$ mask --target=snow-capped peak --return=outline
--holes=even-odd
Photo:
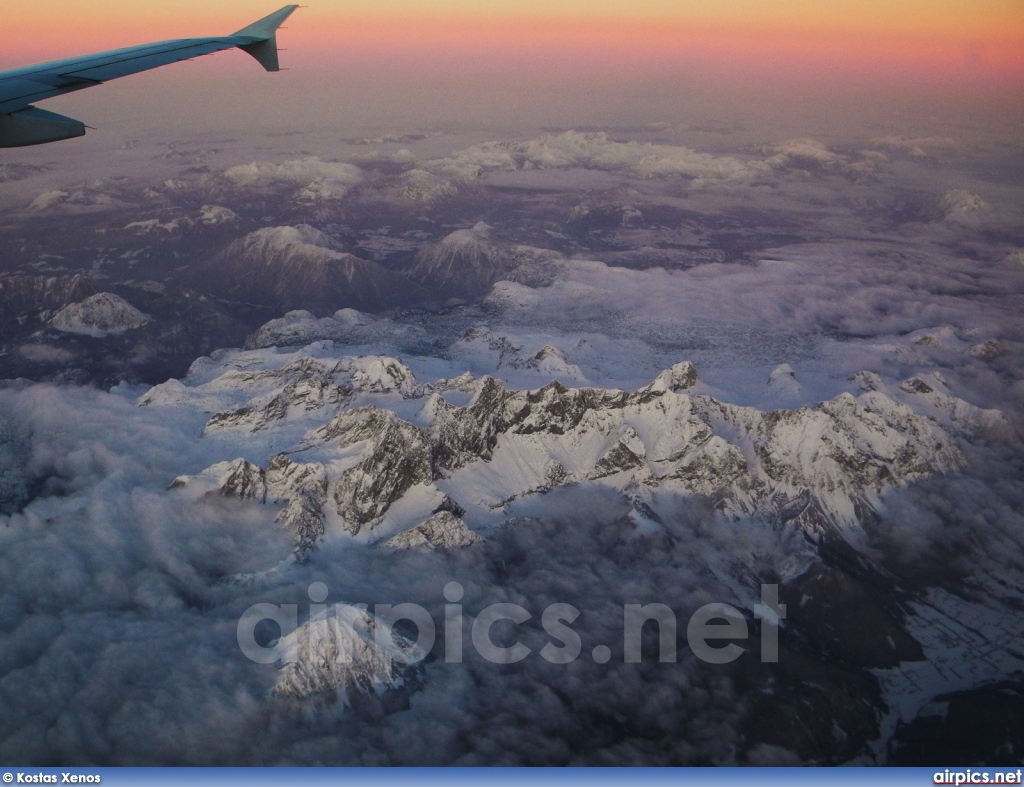
[[[774,368],[767,379],[767,387],[784,400],[796,399],[802,396],[805,391],[804,386],[800,383],[792,366],[786,362]]]
[[[103,292],[92,296],[80,302],[68,305],[59,311],[50,321],[51,326],[60,331],[91,336],[99,338],[112,334],[118,334],[144,325],[150,321],[149,317],[116,294]]]
[[[297,247],[306,247],[311,246],[326,250],[338,251],[338,244],[328,235],[308,224],[302,224],[295,226],[282,226],[262,228],[253,232],[235,243],[243,244],[247,252],[267,255],[275,252],[279,253]]]
[[[578,382],[585,382],[586,378],[579,366],[573,364],[562,350],[554,345],[547,344],[531,357],[524,361],[514,360],[512,366],[518,368],[530,368],[551,379],[566,379]]]
[[[232,222],[238,220],[237,214],[228,208],[221,206],[208,204],[201,207],[199,213],[198,219],[200,223],[207,225],[219,224]]]
[[[695,366],[689,361],[683,361],[660,373],[651,384],[643,390],[653,392],[681,392],[692,388],[698,383],[698,375]]]
[[[401,686],[411,667],[426,656],[420,648],[362,607],[337,603],[331,610],[320,613],[307,623],[285,637],[278,643],[284,664],[278,675],[274,690],[276,695],[300,699],[316,697],[337,698],[345,705],[350,705],[353,692],[378,693]]]

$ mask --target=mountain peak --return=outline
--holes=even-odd
[[[322,613],[282,639],[278,645],[284,650],[284,666],[279,673],[273,692],[280,696],[302,699],[320,696],[326,699],[339,698],[345,706],[351,705],[357,693],[376,694],[402,685],[415,663],[425,656],[414,643],[397,633],[386,623],[359,606],[336,604],[330,612]]]
[[[223,277],[233,294],[288,310],[303,309],[325,316],[342,308],[379,309],[408,299],[411,294],[409,282],[372,261],[365,260],[341,250],[339,244],[324,232],[308,224],[262,228],[236,240],[220,253],[215,275]]]
[[[579,366],[573,364],[565,353],[558,347],[548,344],[527,360],[523,361],[513,361],[511,365],[517,368],[530,368],[550,378],[570,379],[576,382],[585,382],[586,378]]]
[[[648,392],[664,392],[668,391],[679,392],[693,388],[698,383],[698,373],[693,363],[688,360],[675,364],[669,369],[665,370],[658,375],[652,383],[642,390]]]
[[[339,245],[329,236],[320,230],[308,224],[301,224],[293,226],[286,225],[262,228],[253,232],[240,240],[245,243],[252,246],[260,245],[274,249],[282,249],[295,245],[309,245],[336,251],[340,249]]]
[[[91,296],[80,302],[68,305],[59,311],[50,321],[50,326],[62,332],[86,335],[100,338],[112,334],[118,334],[144,325],[150,321],[150,317],[134,307],[118,295],[106,291]]]
[[[800,383],[792,366],[784,362],[773,369],[766,382],[767,387],[776,394],[786,399],[798,397],[805,391],[804,386]]]
[[[493,227],[483,222],[479,222],[471,228],[456,230],[418,253],[412,272],[413,277],[439,291],[460,297],[471,297],[487,292],[491,285],[514,267],[515,262],[509,248],[493,241]]]
[[[403,532],[383,542],[382,546],[395,549],[425,548],[430,550],[437,549],[448,549],[469,546],[484,540],[468,528],[460,518],[448,511],[439,511],[419,526]]]

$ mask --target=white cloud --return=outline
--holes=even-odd
[[[325,161],[318,157],[309,157],[277,163],[258,161],[229,168],[223,174],[223,178],[236,187],[247,188],[260,188],[284,185],[293,185],[301,187],[296,196],[301,201],[318,201],[343,198],[354,187],[363,181],[363,173],[359,168],[349,163]]]
[[[687,147],[629,141],[620,143],[604,132],[586,133],[571,131],[560,134],[548,134],[523,142],[494,142],[477,145],[458,151],[450,156],[425,162],[424,168],[449,177],[471,182],[488,171],[500,170],[590,168],[623,173],[641,177],[683,177],[691,179],[695,185],[706,185],[717,182],[749,180],[768,171],[768,167],[760,161],[746,161],[730,156],[716,156],[697,152]]]
[[[39,212],[49,210],[56,207],[69,208],[76,208],[113,205],[114,201],[110,195],[88,188],[79,188],[70,191],[66,191],[58,189],[46,191],[38,196],[29,204],[28,209],[33,212]]]
[[[962,149],[961,145],[951,138],[934,136],[919,137],[883,136],[871,139],[869,144],[876,147],[882,147],[899,151],[903,151],[914,157],[922,157],[935,154],[956,152]]]
[[[987,212],[990,206],[978,195],[964,189],[952,189],[946,191],[939,200],[939,205],[943,209],[946,220],[951,222],[960,223],[972,221],[977,214]]]
[[[766,151],[775,154],[766,161],[773,166],[789,166],[806,162],[811,162],[822,165],[840,166],[846,162],[846,158],[832,151],[822,143],[810,138],[792,140],[771,146]]]

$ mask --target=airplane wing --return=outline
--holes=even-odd
[[[97,85],[116,78],[227,49],[238,47],[252,56],[268,71],[279,71],[276,29],[300,6],[288,5],[229,36],[172,40],[88,55],[0,72],[0,147],[14,147],[41,144],[84,135],[85,128],[82,122],[33,107],[33,102]]]

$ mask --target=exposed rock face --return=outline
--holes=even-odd
[[[371,407],[340,413],[327,425],[310,436],[310,442],[331,443],[344,450],[362,442],[365,446],[356,465],[344,471],[333,486],[332,497],[338,513],[344,518],[346,529],[355,536],[363,526],[382,516],[391,505],[417,484],[427,484],[433,480],[429,435],[426,431],[401,420],[392,412]]]
[[[418,525],[390,545],[455,545],[466,538],[456,519],[465,507],[499,511],[517,498],[567,484],[594,483],[615,487],[640,503],[637,516],[648,523],[658,521],[649,504],[651,494],[706,496],[727,517],[761,516],[814,533],[855,528],[874,512],[885,490],[926,476],[956,469],[964,459],[940,423],[943,419],[958,430],[980,429],[1002,417],[940,392],[922,380],[908,381],[897,393],[934,416],[924,417],[886,392],[878,375],[862,375],[862,395],[845,394],[807,408],[761,411],[690,393],[698,379],[691,363],[678,364],[635,393],[595,388],[568,388],[557,382],[529,391],[511,390],[491,376],[475,381],[473,398],[464,406],[455,406],[416,381],[409,370],[393,358],[364,358],[327,362],[310,358],[303,372],[331,377],[343,372],[353,389],[399,394],[406,398],[430,397],[420,414],[428,426],[411,424],[390,410],[371,405],[348,409],[340,402],[326,424],[307,429],[300,443],[302,451],[316,451],[320,461],[302,465],[283,455],[272,460],[264,473],[248,464],[232,469],[220,483],[226,494],[286,502],[280,518],[294,533],[301,552],[313,546],[333,520],[349,535],[369,535],[398,509],[407,522],[409,512],[421,511]],[[295,363],[275,372],[263,372],[279,384],[296,371]],[[207,430],[227,428],[224,415],[214,415]],[[233,426],[249,426],[256,409],[237,417]],[[432,515],[443,497],[452,516]],[[303,395],[317,409],[323,400],[304,389]],[[292,408],[300,389],[288,381]],[[223,385],[229,373],[205,385]]]
[[[288,418],[294,410],[308,412],[340,404],[350,397],[352,392],[351,388],[332,384],[321,379],[304,379],[289,383],[261,407],[246,406],[232,411],[215,413],[210,419],[204,431],[209,432],[240,428],[255,432],[265,429],[273,422]]]
[[[308,225],[265,228],[232,242],[214,262],[212,275],[223,280],[223,284],[232,291],[253,301],[285,309],[305,309],[321,315],[331,314],[342,307],[374,310],[408,301],[412,288],[407,280],[388,271],[378,264],[342,251],[330,237]]]
[[[51,319],[50,325],[60,331],[97,337],[102,337],[112,334],[117,334],[140,327],[150,321],[149,317],[116,294],[104,292],[91,296],[83,301],[66,306]]]
[[[296,553],[301,555],[315,546],[325,533],[323,504],[327,491],[327,473],[324,465],[317,463],[302,464],[294,462],[284,454],[271,459],[266,470],[244,459],[218,463],[196,476],[180,476],[170,485],[169,489],[188,489],[199,494],[216,495],[254,501],[258,503],[284,504],[276,519],[291,533],[296,546]]]
[[[243,499],[253,499],[263,504],[267,499],[267,493],[266,472],[261,468],[243,459],[239,459],[230,465],[227,475],[220,489],[221,494],[228,496],[234,496]]]
[[[325,519],[324,504],[329,486],[327,468],[321,463],[296,463],[284,455],[278,455],[269,462],[266,476],[268,492],[274,499],[287,501],[277,518],[291,533],[296,545],[296,552],[300,555],[313,548],[325,533]]]
[[[382,543],[384,547],[398,549],[420,548],[429,549],[448,549],[469,546],[484,540],[472,531],[455,515],[447,511],[440,511],[421,525],[406,531]]]
[[[1005,345],[997,340],[990,339],[972,346],[968,349],[968,354],[980,360],[987,361],[992,360],[1003,355],[1007,352]]]
[[[618,441],[602,455],[587,478],[596,479],[641,467],[644,463],[646,449],[633,427],[628,426],[623,429],[622,434]]]
[[[288,635],[279,643],[284,649],[283,666],[278,675],[273,692],[279,696],[298,699],[319,698],[328,701],[339,701],[346,706],[352,703],[356,694],[378,694],[401,686],[415,671],[414,665],[425,656],[414,643],[391,629],[387,624],[360,607],[338,604]]]

